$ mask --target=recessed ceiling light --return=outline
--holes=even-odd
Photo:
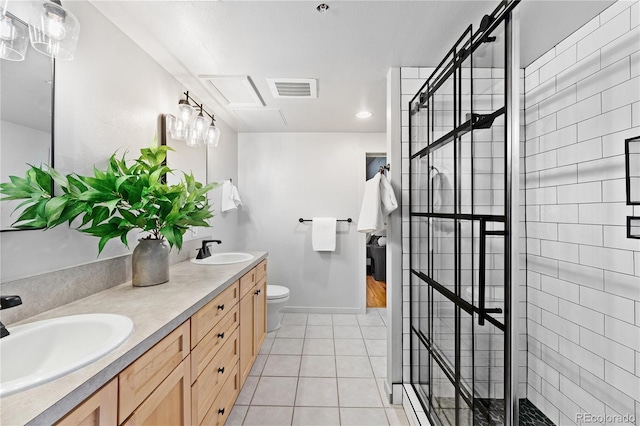
[[[356,114],[356,117],[361,119],[370,118],[372,115],[372,113],[368,111],[361,111]]]
[[[330,6],[324,3],[320,3],[316,8],[317,11],[321,13],[324,13],[328,11]]]

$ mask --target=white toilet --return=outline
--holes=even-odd
[[[267,285],[267,331],[270,332],[280,328],[282,315],[281,311],[284,305],[290,298],[290,293],[287,287],[276,285]]]

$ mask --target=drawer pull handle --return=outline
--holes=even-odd
[[[255,291],[255,294],[258,295],[261,293],[261,289],[259,289]]]
[[[222,339],[224,338],[224,332],[220,333],[218,333],[218,337]]]
[[[224,310],[224,304],[219,305],[217,306],[218,310]]]
[[[225,410],[226,409],[222,408],[218,410],[218,412],[220,415],[224,415]]]
[[[226,368],[222,367],[218,369],[218,372],[221,374],[223,374],[225,370],[225,369]]]

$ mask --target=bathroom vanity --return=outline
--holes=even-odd
[[[27,322],[54,317],[94,312],[115,313],[131,317],[136,329],[124,344],[97,361],[69,375],[26,391],[1,399],[0,424],[121,425],[169,424],[176,425],[224,424],[266,336],[266,315],[267,253],[253,251],[254,258],[250,261],[227,265],[197,265],[185,262],[172,266],[170,282],[154,287],[139,288],[127,283],[31,318]]]

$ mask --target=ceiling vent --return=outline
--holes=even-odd
[[[263,107],[265,104],[263,100],[250,77],[246,75],[198,75],[199,78],[209,82],[226,102],[229,108],[248,108]]]
[[[267,82],[274,98],[317,98],[317,79],[285,78],[266,78]]]

